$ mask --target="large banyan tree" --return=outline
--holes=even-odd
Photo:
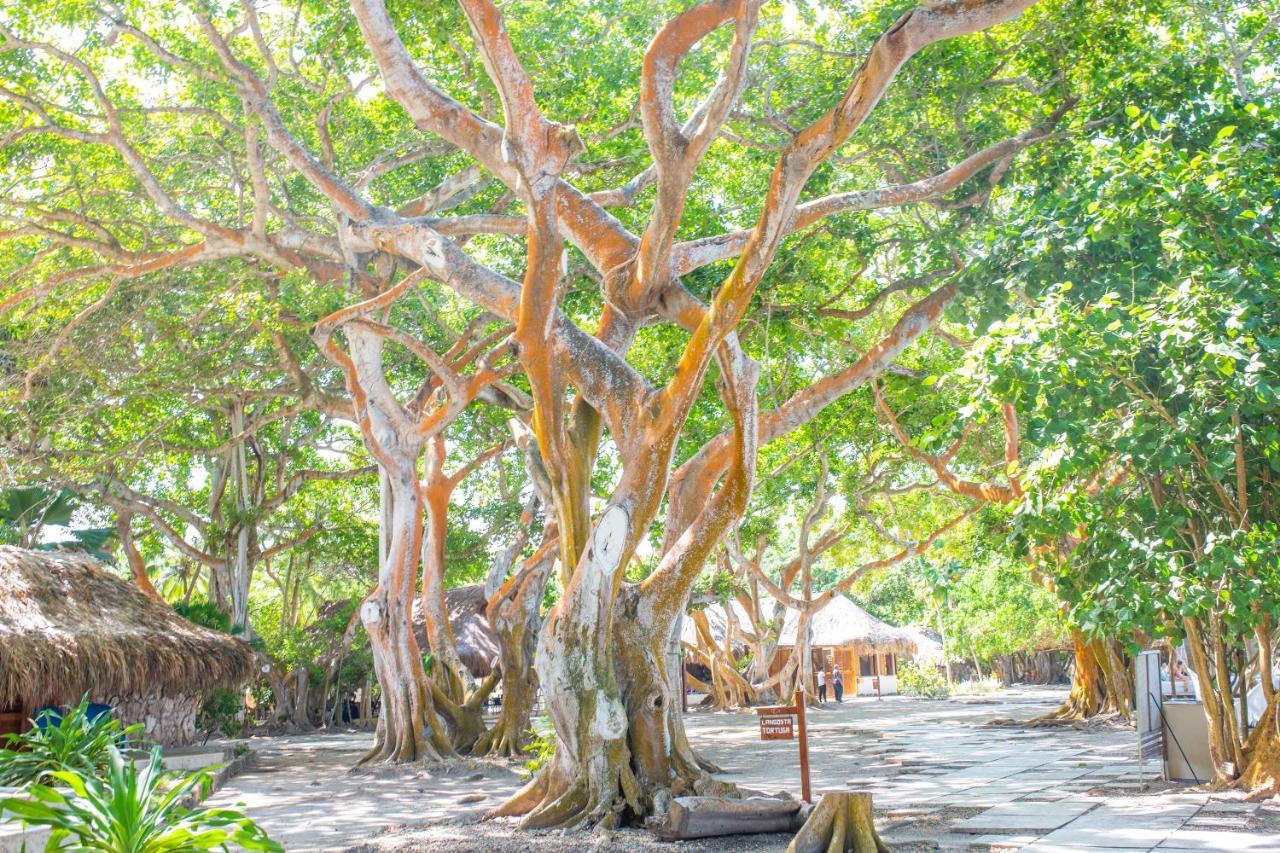
[[[52,300],[64,308],[41,322],[73,326],[103,306],[121,280],[162,289],[191,267],[252,269],[283,301],[279,338],[309,326],[381,475],[383,506],[378,586],[362,608],[384,700],[375,758],[415,760],[452,751],[436,706],[466,704],[462,678],[448,653],[438,549],[428,546],[423,605],[439,668],[426,675],[410,622],[427,512],[443,510],[419,466],[425,453],[446,497],[450,480],[439,463],[443,431],[471,405],[497,405],[528,419],[549,502],[546,542],[558,558],[562,593],[536,640],[536,671],[556,732],[556,758],[500,810],[540,827],[660,814],[672,795],[717,789],[683,735],[672,652],[685,603],[713,548],[741,516],[752,492],[758,448],[804,427],[881,373],[940,322],[966,285],[966,231],[1021,152],[1060,133],[1073,99],[1072,34],[1061,33],[1031,0],[948,0],[910,9],[722,1],[699,3],[388,3],[120,2],[98,6],[30,7],[0,13],[0,158],[21,179],[0,202],[7,255],[0,311],[27,319]],[[789,300],[829,335],[791,326],[792,357],[768,353],[770,306]],[[417,326],[405,304],[444,293],[433,329]],[[417,360],[426,380],[408,382],[387,362],[391,351]],[[526,562],[535,575],[549,570],[543,552]],[[911,207],[893,226],[876,215]]]

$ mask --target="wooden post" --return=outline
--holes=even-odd
[[[812,802],[811,791],[806,716],[805,695],[803,689],[796,691],[795,698],[795,711],[797,718],[800,766],[802,789],[802,798],[805,803]]]

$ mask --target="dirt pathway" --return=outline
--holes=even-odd
[[[478,818],[519,787],[520,777],[510,769],[482,762],[463,762],[443,768],[401,767],[351,773],[351,769],[373,741],[370,734],[335,734],[326,736],[254,739],[248,743],[259,752],[256,768],[232,779],[205,804],[240,807],[290,851],[343,850],[365,842],[384,832],[421,825]]]

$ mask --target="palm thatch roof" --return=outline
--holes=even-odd
[[[499,660],[501,652],[498,637],[486,615],[487,600],[481,584],[446,589],[445,594],[451,629],[459,657],[473,677],[479,679],[487,677],[492,671],[494,662]],[[421,650],[426,651],[429,647],[419,601],[415,600],[413,611],[415,635]]]
[[[450,624],[459,658],[475,678],[487,677],[500,657],[501,650],[498,637],[486,615],[487,600],[484,594],[483,585],[473,585],[446,590],[446,600],[450,616]]]
[[[902,654],[915,654],[918,644],[916,635],[911,630],[895,627],[876,618],[844,596],[837,596],[814,616],[810,623],[812,631],[811,647],[825,647],[854,648],[857,654],[887,653]],[[723,643],[727,620],[724,605],[712,604],[705,608],[709,626],[717,643]],[[787,607],[777,645],[785,647],[795,645],[800,611]],[[682,641],[696,646],[698,639],[692,618],[686,617],[682,626]],[[740,628],[750,632],[750,622],[747,611],[735,600],[730,602]],[[771,602],[764,610],[771,615],[773,606]]]
[[[713,603],[702,608],[706,615],[711,634],[717,644],[723,644],[727,629],[727,620],[725,606],[719,603]],[[691,615],[686,614],[681,626],[681,641],[695,647],[700,643],[696,626]],[[729,605],[733,610],[740,632],[751,634],[751,621],[746,609],[736,600],[730,600]]]
[[[920,664],[941,666],[945,664],[943,652],[942,636],[935,630],[926,626],[918,626],[912,625],[902,629],[913,636],[918,648],[914,654],[915,661]]]
[[[816,647],[854,648],[857,654],[889,653],[898,654],[915,654],[918,642],[910,632],[881,621],[844,596],[838,596],[814,615],[810,623],[812,634],[811,646]],[[779,646],[791,646],[795,645],[799,616],[798,611],[787,609],[779,639]]]
[[[141,696],[155,693],[167,696],[201,695],[216,687],[233,687],[245,683],[254,666],[251,647],[236,638],[193,624],[102,567],[89,555],[71,552],[36,552],[0,545],[0,704],[22,702],[31,705],[74,702],[87,692],[94,699]]]

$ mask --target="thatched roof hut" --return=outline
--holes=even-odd
[[[474,678],[481,679],[487,677],[492,671],[494,662],[500,659],[499,639],[485,613],[487,604],[482,585],[469,585],[445,590],[450,625],[459,657]],[[415,634],[420,649],[425,652],[429,647],[419,601],[415,600],[413,611]]]
[[[36,552],[0,545],[0,706],[33,709],[45,704],[71,705],[84,696],[113,705],[125,722],[145,721],[152,737],[173,743],[194,735],[194,717],[200,698],[217,687],[238,687],[248,679],[255,661],[250,646],[236,638],[193,624],[102,567],[88,555],[70,552]],[[160,718],[186,715],[191,719],[169,723]]]
[[[916,653],[917,645],[915,637],[908,631],[891,625],[876,618],[844,596],[837,596],[814,616],[810,623],[812,634],[811,647],[849,648],[857,655],[884,653],[911,655]],[[799,612],[788,608],[785,616],[779,639],[779,646],[795,646]]]
[[[929,627],[911,625],[902,630],[912,635],[917,645],[917,649],[914,655],[915,662],[920,665],[943,666],[944,662],[942,636],[935,630]]]
[[[812,647],[849,648],[856,654],[888,653],[910,655],[916,654],[918,637],[912,630],[895,627],[876,618],[844,596],[837,596],[811,619]],[[704,609],[711,632],[717,643],[723,643],[727,622],[724,605],[711,604]],[[795,646],[799,614],[796,609],[786,608],[778,643],[782,647]],[[747,612],[738,601],[734,600],[728,605],[733,608],[739,628],[749,633],[751,624]],[[697,646],[698,637],[691,618],[686,617],[682,626],[682,641]],[[768,603],[766,614],[772,614],[773,603]]]
[[[450,616],[450,624],[459,658],[475,678],[485,678],[491,673],[494,663],[500,659],[501,650],[498,637],[486,615],[487,600],[484,594],[483,585],[472,585],[446,590],[446,601]]]

